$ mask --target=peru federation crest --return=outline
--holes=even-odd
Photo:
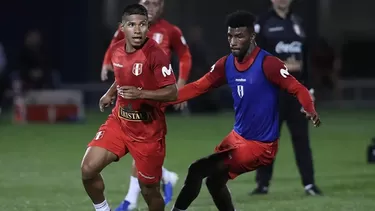
[[[138,76],[142,74],[142,70],[143,64],[141,63],[135,63],[133,64],[132,73],[136,76]]]

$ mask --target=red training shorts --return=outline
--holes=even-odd
[[[262,166],[268,165],[272,163],[274,159],[277,152],[278,146],[278,140],[270,143],[266,143],[252,140],[247,140],[242,137],[234,131],[231,131],[224,139],[215,149],[216,154],[217,153],[229,151],[229,155],[225,162],[229,165],[229,178],[233,179],[242,174],[248,172],[252,171]]]
[[[103,148],[115,154],[119,159],[125,155],[129,152],[132,156],[135,162],[135,165],[138,171],[138,178],[142,183],[149,184],[160,182],[162,174],[162,168],[165,156],[165,138],[155,142],[139,142],[134,140],[125,134],[127,133],[121,129],[121,120],[114,116],[115,115],[110,114],[108,118],[104,124],[99,128],[98,132],[92,141],[87,145],[90,147],[95,146]]]

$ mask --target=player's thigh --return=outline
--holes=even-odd
[[[198,176],[205,178],[204,177],[212,176],[211,175],[223,172],[228,172],[228,169],[227,160],[229,160],[229,157],[231,150],[225,150],[223,151],[218,151],[208,156],[201,158],[197,160],[193,163],[190,166],[187,173],[193,177]]]
[[[137,172],[138,179],[141,184],[151,185],[152,184],[159,184],[162,176],[162,167],[164,162],[165,154],[165,139],[160,140],[155,142],[137,142],[133,141],[127,142],[128,149],[134,160],[135,165]]]
[[[120,123],[114,116],[110,115],[107,120],[99,129],[92,141],[88,144],[88,148],[86,152],[82,162],[82,166],[90,167],[91,169],[95,169],[100,170],[106,165],[112,162],[117,160],[126,154],[127,150],[124,140],[124,135],[121,128]]]
[[[113,162],[117,160],[117,156],[113,153],[103,148],[95,146],[91,146],[93,147],[88,147],[83,158],[81,163],[81,167],[82,177],[85,178],[90,178],[101,172],[106,166]]]
[[[244,141],[241,145],[232,151],[231,155],[231,159],[229,165],[229,175],[232,180],[239,175],[248,172],[252,171],[262,166],[266,166],[272,164],[276,155],[278,147],[278,141],[271,143],[264,143],[256,141]]]
[[[232,155],[242,143],[239,136],[235,131],[231,131],[222,141],[219,145],[216,146],[215,150],[215,154],[223,161],[223,165],[220,162],[219,165],[222,165],[217,169],[225,169],[228,171],[232,168],[233,164],[233,159]],[[229,177],[233,177],[230,175],[229,173]]]
[[[222,140],[222,141],[220,144],[215,147],[215,153],[221,153],[232,150],[238,147],[242,142],[240,142],[238,138],[238,134],[236,132],[232,131]]]

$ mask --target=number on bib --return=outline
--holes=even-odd
[[[242,85],[237,85],[237,92],[239,97],[242,98],[244,95],[244,86]]]

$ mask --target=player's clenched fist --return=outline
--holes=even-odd
[[[306,118],[310,119],[312,122],[314,126],[315,127],[319,127],[321,123],[320,119],[317,113],[316,112],[312,113],[310,113],[306,111],[303,109],[300,111],[303,112],[306,116]]]
[[[120,86],[122,87],[117,87],[118,95],[125,99],[140,99],[141,95],[141,88],[133,87],[135,86]]]
[[[106,93],[107,94],[105,94],[100,98],[99,103],[99,107],[101,112],[102,112],[105,110],[103,109],[109,106],[114,103],[115,97],[116,96],[112,96]]]

